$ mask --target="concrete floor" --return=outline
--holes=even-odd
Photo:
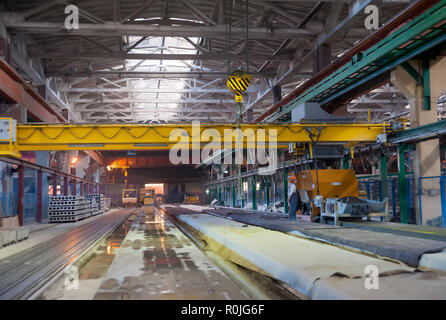
[[[247,299],[247,296],[186,237],[155,208],[145,208],[137,217],[125,240],[112,263],[94,299]]]

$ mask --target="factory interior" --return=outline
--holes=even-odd
[[[446,0],[108,0],[3,0],[0,9],[0,300],[445,300],[446,295]],[[261,314],[262,308],[251,308],[249,312]]]

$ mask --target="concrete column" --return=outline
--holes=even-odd
[[[80,183],[80,194],[81,196],[84,195],[84,185],[82,181]]]
[[[73,179],[72,182],[73,184],[72,195],[75,196],[77,195],[77,181]]]
[[[252,107],[250,110],[249,108],[246,112],[246,122],[248,122],[248,123],[253,121],[253,112]]]
[[[388,197],[388,174],[387,161],[387,157],[383,152],[381,155],[379,166],[381,185],[381,189],[382,201],[386,198]]]
[[[0,104],[0,117],[5,117],[12,118],[18,121],[19,122],[27,122],[27,109],[21,105],[19,104]]]
[[[279,102],[282,98],[282,88],[279,86],[275,86],[272,88],[273,104],[274,105]]]
[[[331,46],[328,44],[323,44],[320,46],[315,48],[313,56],[313,74],[315,74],[322,70],[323,68],[331,63]]]
[[[424,125],[438,121],[437,110],[438,97],[446,91],[446,83],[444,80],[444,70],[446,70],[446,57],[441,57],[429,61],[430,87],[430,109],[423,108],[424,104],[424,92],[423,87],[400,66],[393,71],[391,77],[392,83],[408,98],[410,106],[410,116],[411,126],[415,127]],[[439,140],[435,139],[418,143],[416,147],[414,169],[418,186],[418,178],[440,176],[441,170]],[[439,179],[423,179],[421,182],[421,190],[417,190],[421,195],[421,211],[419,201],[416,201],[417,217],[417,223],[430,224],[431,220],[441,215],[441,201]],[[422,76],[422,61],[410,61],[411,66]]]
[[[47,90],[46,85],[42,85],[37,87],[37,92],[38,92],[40,96],[46,100],[47,98]]]

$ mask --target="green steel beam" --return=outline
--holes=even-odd
[[[400,211],[400,223],[408,223],[408,216],[409,216],[408,212],[407,197],[406,178],[405,157],[405,152],[408,150],[407,145],[400,144],[402,145],[398,145],[398,161],[399,161],[398,165],[399,169],[398,180],[398,191]]]
[[[342,159],[342,163],[343,169],[350,169],[350,159],[346,157],[345,157]]]
[[[257,206],[256,191],[256,181],[255,176],[252,176],[251,181],[252,202],[253,210],[257,210]]]
[[[419,16],[416,17],[410,22],[385,38],[375,45],[364,52],[354,61],[343,66],[320,82],[307,90],[297,98],[277,112],[273,114],[264,121],[268,122],[272,122],[277,120],[304,102],[313,101],[323,104],[327,103],[336,97],[349,91],[367,80],[367,81],[414,57],[414,56],[424,52],[446,40],[445,24],[446,20],[446,0],[443,0]]]
[[[401,131],[394,133],[389,136],[389,142],[395,144],[406,143],[404,144],[415,143],[431,139],[436,139],[441,135],[446,134],[446,120],[442,120],[433,123],[409,129]]]
[[[388,175],[387,160],[387,156],[383,153],[382,155],[381,153],[380,166],[380,174],[381,186],[381,190],[382,198],[383,200],[388,197]]]
[[[232,205],[235,209],[236,205],[236,193],[235,186],[236,182],[234,181],[232,181]]]
[[[285,213],[289,213],[288,204],[288,168],[284,168],[283,173],[283,180],[284,198],[284,207]]]
[[[270,179],[267,175],[266,180],[266,198],[267,206],[269,209],[270,203],[270,185],[269,181]]]
[[[418,84],[419,85],[424,86],[424,80],[422,75],[420,75],[416,69],[412,67],[412,65],[407,61],[401,64],[401,66],[402,68],[406,70],[406,71]]]

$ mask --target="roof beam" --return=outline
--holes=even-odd
[[[352,23],[363,9],[368,5],[375,3],[377,0],[356,0],[350,5],[351,9],[348,17],[347,17],[336,26],[334,30],[327,29],[325,32],[321,32],[317,37],[313,46],[312,50],[303,56],[297,61],[295,63],[291,63],[286,71],[276,76],[273,81],[273,84],[262,93],[251,103],[245,108],[247,110],[253,107],[259,103],[272,92],[273,87],[277,85],[282,85],[288,82],[297,72],[302,66],[305,63],[313,56],[313,52],[315,48],[323,43],[333,39],[342,31],[347,30]],[[320,2],[316,5],[320,8]],[[330,1],[334,3],[338,1]]]
[[[168,109],[164,108],[147,110],[148,109],[141,109],[133,108],[133,115],[143,114],[166,113],[182,113],[180,112],[187,113],[233,113],[233,110],[225,109]],[[124,112],[131,113],[131,108],[125,109],[119,109],[107,108],[95,109],[77,108],[77,111],[86,114],[110,112]]]
[[[54,76],[77,77],[88,77],[92,78],[95,77],[102,78],[114,76],[121,78],[150,79],[154,78],[157,79],[161,78],[164,79],[182,79],[201,78],[205,79],[226,78],[227,74],[226,72],[214,71],[177,71],[173,72],[165,71],[130,71],[91,71],[87,70],[81,71],[66,71],[48,70],[46,74],[50,77]],[[253,73],[253,78],[268,78],[273,76],[275,74],[269,73]]]
[[[148,0],[136,9],[128,16],[120,22],[124,24],[134,21],[135,18],[137,18],[137,16],[146,10],[152,4],[152,0]]]
[[[54,0],[50,1],[46,2],[48,3],[40,4],[38,5],[29,10],[24,13],[23,14],[24,19],[25,17],[25,20],[30,18],[42,12],[46,11],[51,8],[57,5],[61,5],[66,3],[68,1],[62,0]]]
[[[204,93],[208,94],[215,93],[219,93],[226,94],[224,93],[232,94],[227,87],[221,88],[213,88],[205,89],[197,87],[197,88],[182,89],[168,88],[164,89],[152,88],[142,89],[114,88],[100,88],[96,87],[84,88],[76,88],[62,87],[58,90],[62,92],[77,93]],[[255,92],[258,86],[250,86],[246,92]]]
[[[228,55],[224,54],[211,54],[207,53],[201,54],[160,54],[115,53],[111,52],[97,53],[92,52],[82,53],[72,52],[74,51],[66,52],[59,52],[34,50],[34,52],[31,52],[31,57],[36,58],[55,58],[78,59],[99,60],[110,59],[143,60],[218,60],[224,60],[228,59]],[[248,58],[252,61],[254,60],[263,61],[287,61],[292,60],[294,54],[287,53],[277,55],[266,55],[254,54]],[[230,55],[231,61],[242,61],[246,59],[245,55]],[[101,48],[105,50],[105,47],[101,45]],[[95,41],[94,43],[98,45]]]
[[[130,122],[151,120],[153,119],[147,118],[151,116],[115,116],[108,115],[104,116],[91,116],[86,119],[89,120],[115,120],[130,121]],[[228,117],[218,116],[212,115],[212,119],[208,116],[189,116],[176,115],[172,116],[169,116],[164,119],[161,117],[155,120],[168,120],[172,121],[177,120],[209,120],[207,121],[218,120],[229,121]]]
[[[37,22],[25,21],[21,15],[9,13],[1,13],[0,18],[5,27],[14,33],[54,35],[61,35],[106,36],[117,37],[129,35],[130,36],[150,36],[191,37],[226,38],[226,25],[202,26],[189,26],[185,25],[179,26],[150,25],[138,23],[139,24],[120,24],[113,22],[107,22],[100,24],[79,23],[79,29],[67,30],[62,23],[48,22]],[[260,27],[249,29],[249,39],[262,39],[266,40],[289,39],[309,39],[314,38],[315,34],[313,31],[308,31],[297,28],[279,28],[272,30],[268,28]],[[245,38],[247,29],[239,27],[232,27],[231,32],[232,38]]]
[[[82,103],[98,103],[102,104],[125,103],[175,103],[190,104],[200,103],[221,104],[225,104],[223,103],[231,104],[235,103],[233,99],[184,99],[180,100],[176,99],[172,100],[166,99],[141,99],[124,98],[120,99],[100,99],[102,100],[94,99],[71,99],[70,102],[79,104]]]
[[[177,2],[178,2],[190,10],[193,14],[193,15],[197,17],[197,19],[209,25],[216,25],[216,22],[214,21],[205,14],[200,10],[195,7],[186,0],[177,0]]]

